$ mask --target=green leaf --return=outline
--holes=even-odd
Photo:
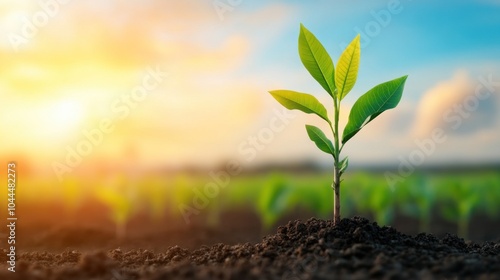
[[[359,98],[353,106],[350,113],[348,122],[344,130],[343,135],[342,143],[345,143],[363,128],[366,124],[370,122],[383,112],[389,109],[395,108],[398,104],[401,98],[407,76],[404,76],[378,85],[377,85]]]
[[[304,66],[318,83],[334,98],[335,84],[335,77],[334,79],[335,71],[332,59],[318,39],[307,29],[301,24],[299,39],[299,52],[300,58]]]
[[[311,125],[306,125],[306,129],[310,139],[314,142],[319,149],[324,152],[330,154],[335,157],[334,148],[333,144],[332,143],[319,128]]]
[[[343,174],[347,168],[349,163],[348,158],[347,156],[346,158],[345,158],[341,161],[339,163],[340,173]]]
[[[276,100],[286,108],[291,110],[296,109],[304,112],[309,114],[313,113],[330,123],[327,112],[326,108],[312,95],[288,90],[274,90],[269,92]]]
[[[335,71],[335,83],[337,87],[338,93],[338,98],[341,100],[349,93],[354,86],[356,82],[357,78],[359,65],[360,61],[360,35],[357,35],[341,55],[337,64],[337,67]]]

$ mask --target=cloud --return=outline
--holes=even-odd
[[[460,135],[471,134],[494,126],[498,109],[497,98],[493,95],[486,99],[481,99],[476,96],[476,91],[477,85],[464,70],[458,70],[450,80],[441,82],[425,92],[420,102],[417,106],[415,119],[412,134],[416,137],[428,137],[434,129],[439,128],[452,135]]]

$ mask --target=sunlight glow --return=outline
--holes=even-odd
[[[48,110],[48,115],[49,113],[46,125],[51,126],[51,131],[58,134],[63,134],[72,132],[74,128],[79,126],[83,119],[84,115],[84,111],[81,105],[75,100],[63,100],[56,103]]]

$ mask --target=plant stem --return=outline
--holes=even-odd
[[[126,234],[126,230],[125,223],[123,222],[116,222],[116,236],[118,240],[122,240],[124,239]]]
[[[340,177],[341,177],[339,164],[340,160],[340,150],[339,131],[338,127],[340,111],[340,101],[337,97],[334,100],[335,113],[333,133],[335,140],[334,150],[335,148],[334,165],[334,179],[333,183],[334,197],[334,208],[333,219],[334,225],[339,224],[340,220],[340,181],[341,183]]]
[[[469,219],[468,217],[460,217],[458,221],[458,233],[459,237],[466,239],[468,239],[468,235]]]
[[[333,220],[335,225],[339,224],[340,220],[340,181],[339,170],[335,166],[334,170],[335,174],[333,186],[334,192],[334,218]]]

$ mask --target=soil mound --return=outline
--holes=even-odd
[[[372,279],[500,279],[500,243],[489,242],[480,244],[469,242],[455,236],[450,235],[440,238],[424,233],[413,236],[403,234],[390,227],[381,227],[363,218],[356,217],[351,219],[344,219],[335,227],[331,221],[312,219],[305,221],[292,221],[278,229],[277,233],[266,237],[260,243],[251,244],[203,246],[196,250],[188,250],[175,246],[162,253],[139,249],[125,252],[119,249],[88,254],[82,254],[77,251],[68,251],[58,254],[43,252],[22,253],[18,257],[16,273],[8,272],[3,266],[0,279],[114,279],[118,280],[135,279],[161,280],[168,279]],[[3,264],[7,261],[5,254],[0,257]]]

